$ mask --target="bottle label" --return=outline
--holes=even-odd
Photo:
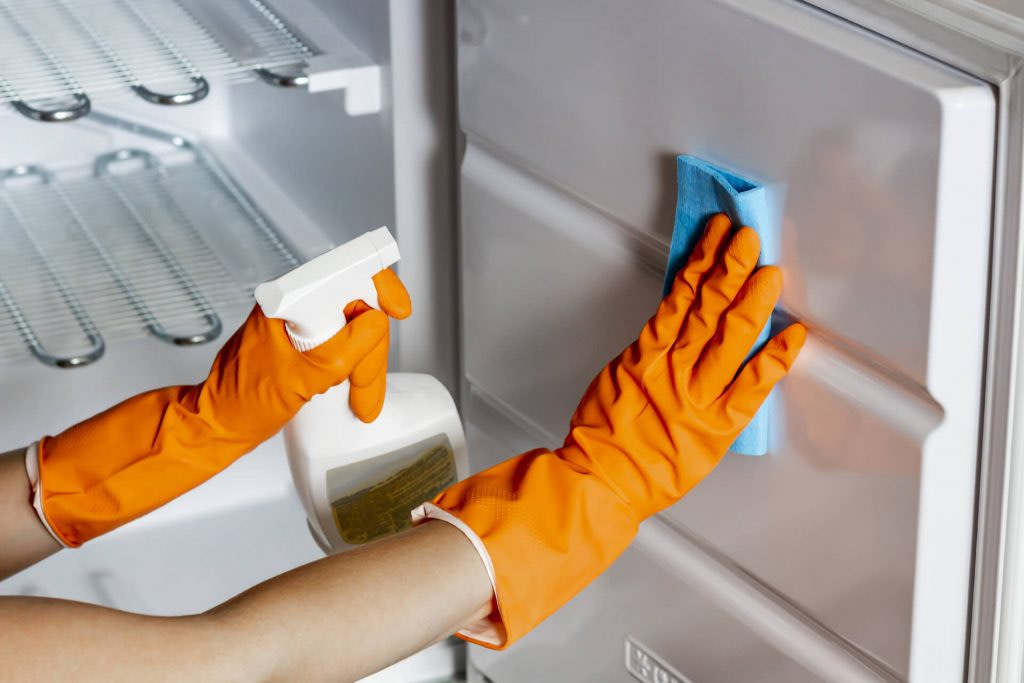
[[[361,544],[411,528],[411,510],[433,497],[458,480],[453,448],[446,435],[441,433],[371,460],[331,469],[326,474],[328,495],[331,501],[332,515],[339,534],[346,543],[353,545]],[[366,476],[360,477],[359,471],[367,472],[372,468],[374,476],[368,482]]]

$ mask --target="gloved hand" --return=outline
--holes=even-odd
[[[782,289],[782,271],[770,266],[755,270],[761,248],[756,232],[743,227],[733,237],[727,216],[713,216],[690,261],[635,342],[601,371],[588,389],[570,422],[570,431],[561,449],[529,451],[452,486],[425,507],[419,515],[444,519],[461,527],[478,547],[494,582],[497,611],[491,615],[489,627],[465,629],[460,636],[488,647],[504,647],[520,638],[599,575],[629,545],[641,521],[674,503],[711,472],[775,385],[788,372],[804,341],[807,330],[798,323],[787,328],[744,366],[744,359],[768,319]]]
[[[258,306],[218,353],[207,379],[197,385],[168,387],[139,394],[29,449],[26,463],[35,493],[34,504],[45,525],[61,543],[72,548],[157,508],[210,478],[280,430],[310,398],[350,379],[350,406],[361,419],[369,422],[379,414],[383,402],[390,316],[404,319],[412,310],[405,287],[391,270],[384,270],[374,277],[381,311],[371,309],[360,301],[346,305],[347,325],[331,339],[305,353],[293,349],[281,320],[267,319]]]

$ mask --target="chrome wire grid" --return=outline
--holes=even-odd
[[[111,339],[149,335],[171,345],[191,345],[213,340],[222,333],[221,315],[240,313],[252,306],[252,288],[262,280],[273,278],[298,264],[294,255],[244,193],[204,151],[176,138],[180,150],[161,156],[136,148],[117,149],[99,157],[89,169],[62,169],[59,174],[40,166],[21,166],[0,170],[0,357],[25,357],[29,352],[46,365],[70,368],[99,360]]]
[[[42,121],[70,121],[89,113],[93,99],[135,95],[153,104],[178,105],[201,101],[209,92],[212,82],[239,82],[258,76],[271,83],[286,86],[300,85],[291,74],[298,73],[313,52],[263,0],[0,0],[0,102],[31,118]]]

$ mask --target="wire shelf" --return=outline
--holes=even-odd
[[[172,345],[198,344],[217,338],[222,332],[221,315],[236,315],[252,306],[252,287],[297,265],[297,258],[242,190],[202,148],[172,136],[172,150],[158,155],[139,148],[121,148],[102,155],[88,168],[62,168],[59,173],[32,164],[0,170],[0,358],[18,358],[30,353],[46,365],[72,368],[99,360],[109,340],[149,335]]]
[[[211,82],[242,82],[257,76],[277,85],[297,85],[279,73],[299,73],[314,53],[263,0],[0,0],[0,102],[31,118],[43,121],[70,121],[89,113],[94,99],[108,100],[120,96],[137,96],[154,104],[179,105],[200,101],[208,94]]]

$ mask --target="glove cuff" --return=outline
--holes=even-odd
[[[525,453],[450,487],[433,501],[434,507],[458,519],[480,540],[493,567],[496,609],[488,619],[494,624],[490,634],[505,634],[501,643],[464,632],[456,634],[464,639],[492,649],[504,649],[531,630],[580,591],[609,566],[631,542],[639,525],[633,509],[599,478],[568,463],[555,452],[540,450]]]
[[[41,523],[48,533],[64,548],[71,547],[53,530],[43,510],[42,502],[39,461],[40,442],[35,442],[26,449],[25,466],[31,492],[31,503]]]
[[[469,526],[456,516],[430,502],[425,502],[411,512],[414,525],[430,520],[443,521],[457,528],[473,545],[486,569],[492,588],[492,602],[497,591],[494,567],[489,553],[483,541]],[[465,625],[457,631],[456,635],[472,642],[485,643],[492,647],[499,647],[506,641],[506,635],[501,621],[489,616],[475,622]]]

